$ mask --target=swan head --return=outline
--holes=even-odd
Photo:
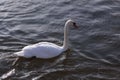
[[[65,25],[68,26],[78,28],[78,27],[75,22],[76,21],[74,21],[70,19],[66,21]]]

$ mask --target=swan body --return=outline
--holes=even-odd
[[[14,53],[16,54],[17,54],[17,55],[22,57],[23,56],[27,58],[29,58],[35,56],[37,58],[42,58],[46,59],[47,58],[51,58],[57,56],[62,53],[63,49],[62,47],[52,43],[48,42],[42,42],[32,45],[27,46],[22,49],[22,51]]]
[[[69,20],[65,23],[64,32],[64,37],[63,46],[59,46],[53,43],[47,42],[41,42],[31,45],[29,45],[23,48],[21,51],[14,53],[15,54],[18,56],[22,57],[29,58],[33,57],[46,59],[55,57],[61,54],[62,52],[67,50],[68,48],[68,34],[69,26],[75,26],[76,28],[76,24],[73,22],[75,21]]]

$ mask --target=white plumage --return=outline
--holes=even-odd
[[[14,53],[17,54],[19,56],[23,56],[27,58],[29,58],[35,56],[37,58],[51,58],[57,56],[61,53],[62,53],[62,47],[52,43],[46,42],[42,42],[32,45],[27,46],[22,49],[22,51]]]
[[[25,47],[20,51],[13,54],[16,54],[18,56],[29,58],[33,57],[46,59],[55,57],[61,54],[62,52],[67,50],[68,48],[68,32],[69,26],[73,26],[77,27],[75,23],[71,20],[69,20],[65,23],[64,32],[64,39],[63,46],[59,46],[53,43],[47,42],[40,42],[36,44],[30,45]]]

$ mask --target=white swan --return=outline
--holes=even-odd
[[[72,20],[70,19],[71,20],[67,20],[65,24],[64,31],[64,39],[63,46],[59,46],[53,43],[47,42],[40,42],[36,44],[30,45],[25,47],[20,51],[13,54],[16,54],[18,56],[28,58],[34,57],[38,58],[47,59],[55,57],[59,55],[63,52],[67,50],[68,48],[68,31],[70,26],[77,27],[76,23]]]

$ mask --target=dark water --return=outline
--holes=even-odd
[[[2,80],[120,80],[120,0],[0,0],[0,75]],[[69,37],[70,39],[70,52],[65,53],[62,55],[56,58],[48,60],[34,59],[26,59],[18,64],[15,68],[11,67],[12,63],[16,58],[13,53],[21,50],[24,46],[42,41],[47,41],[55,43],[62,46],[63,36],[63,32],[64,24],[66,20],[70,19],[70,18],[76,21],[80,28],[77,30],[71,29]]]

